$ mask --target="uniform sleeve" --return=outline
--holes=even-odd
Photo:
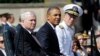
[[[56,28],[56,32],[58,39],[60,50],[61,54],[64,50],[63,47],[63,30],[62,32],[63,28],[62,30],[58,25]]]

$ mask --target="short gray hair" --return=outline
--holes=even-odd
[[[96,43],[98,43],[100,41],[100,37],[97,37],[96,39]]]
[[[23,13],[20,15],[20,20],[25,20],[27,18],[25,17],[31,16],[36,17],[35,13],[32,11],[28,11]]]

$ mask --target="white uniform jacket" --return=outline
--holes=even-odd
[[[74,27],[68,27],[63,20],[57,27],[56,25],[56,32],[58,39],[60,50],[60,52],[66,56],[74,56],[72,50],[72,43],[73,43],[72,39],[74,35],[75,31]]]

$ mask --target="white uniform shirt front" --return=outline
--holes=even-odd
[[[74,56],[72,50],[72,43],[73,43],[72,39],[74,35],[75,30],[74,27],[68,27],[65,23],[64,21],[62,22],[57,26],[56,27],[56,32],[58,39],[60,50],[60,52],[66,56]]]

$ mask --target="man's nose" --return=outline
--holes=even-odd
[[[32,21],[33,24],[37,23],[35,22],[37,21]]]
[[[57,18],[60,18],[62,16],[58,15],[57,14]]]

